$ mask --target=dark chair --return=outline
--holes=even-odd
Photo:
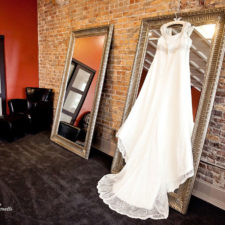
[[[60,121],[59,125],[58,134],[63,137],[74,142],[76,141],[85,142],[86,135],[90,118],[90,112],[86,112],[82,117],[78,124],[78,127],[76,127],[66,122],[62,121]]]
[[[79,135],[78,136],[78,140],[82,141],[84,142],[85,140],[88,127],[90,119],[90,117],[91,113],[89,112],[85,112],[87,113],[84,113],[81,119],[78,124],[78,126],[80,129]]]
[[[14,116],[9,115],[5,115],[0,117],[0,136],[10,142],[14,140],[15,138],[24,136],[27,131],[27,120],[23,115],[19,115],[19,114],[17,115],[12,115]]]
[[[73,142],[77,141],[78,136],[80,132],[80,128],[76,127],[75,127],[72,125],[66,122],[62,121],[60,121],[58,130],[58,134],[63,137]]]
[[[51,124],[52,124],[53,110],[53,94],[52,89],[41,88],[27,87],[26,90],[26,99],[12,99],[8,101],[9,108],[11,117],[14,116],[23,115],[27,122],[27,128],[28,132],[33,133],[50,128]]]

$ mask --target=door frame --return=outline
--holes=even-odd
[[[6,93],[5,76],[5,55],[4,40],[5,40],[3,35],[0,35],[0,72],[1,86],[1,90],[0,97],[2,100],[2,115],[5,115],[6,113]]]

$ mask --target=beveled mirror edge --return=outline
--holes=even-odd
[[[50,137],[51,141],[52,141],[68,150],[73,152],[86,159],[88,159],[90,151],[93,135],[96,120],[102,91],[106,70],[110,48],[112,38],[113,30],[113,25],[105,25],[103,26],[90,28],[77,30],[71,32],[65,63],[61,84],[56,110],[55,114],[51,133]],[[82,37],[97,35],[101,35],[102,34],[106,34],[106,38],[104,42],[103,54],[96,86],[94,96],[94,103],[92,111],[90,117],[90,124],[89,124],[85,141],[85,146],[81,146],[66,139],[57,134],[59,123],[60,115],[63,105],[63,100],[65,96],[65,91],[69,72],[69,68],[72,57],[75,44],[75,38]]]
[[[99,78],[96,87],[95,95],[94,100],[95,98],[93,109],[91,113],[90,119],[91,123],[89,127],[88,128],[87,137],[85,137],[89,140],[86,143],[86,152],[85,157],[86,159],[89,157],[94,131],[96,121],[99,107],[101,98],[101,95],[103,87],[106,71],[109,55],[112,38],[113,32],[113,25],[109,25],[108,27],[108,31],[106,39],[104,49],[104,53],[101,62],[100,71],[99,69],[99,74],[101,74],[100,79]]]
[[[206,73],[207,80],[204,84],[199,104],[199,108],[196,117],[195,127],[194,128],[192,137],[194,165],[195,174],[193,178],[188,179],[179,189],[178,194],[172,193],[169,194],[169,203],[171,207],[183,214],[187,212],[188,207],[200,159],[206,135],[214,100],[222,64],[224,52],[224,17],[225,9],[211,9],[207,10],[180,13],[176,16],[181,17],[185,20],[187,19],[192,23],[199,24],[203,22],[206,23],[210,23],[217,18],[218,24],[216,29],[216,33],[214,37],[212,49],[210,56],[210,65],[207,66]],[[154,22],[154,26],[158,24],[162,21],[174,19],[174,13],[166,15],[143,19],[142,22],[139,34],[139,38],[132,70],[129,87],[126,100],[122,119],[122,123],[124,122],[136,99],[139,81],[141,76],[141,70],[143,66],[144,59],[144,55],[147,45],[147,35],[149,27],[148,23]],[[118,173],[125,164],[117,147],[113,160],[111,171],[113,173]],[[210,84],[208,81],[210,78]]]

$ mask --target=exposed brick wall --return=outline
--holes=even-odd
[[[205,181],[209,183],[214,184],[219,187],[225,189],[225,58],[224,61],[221,72],[218,86],[210,121],[207,135],[203,149],[200,166],[198,171],[197,178]]]
[[[178,11],[179,9],[183,11],[196,10],[203,8],[199,3],[201,1],[195,0],[188,1],[184,0],[179,1],[173,0],[88,0],[65,0],[65,4],[61,6],[55,5],[52,0],[38,0],[38,18],[39,40],[39,69],[40,87],[54,88],[55,94],[55,99],[54,106],[56,107],[67,51],[68,44],[71,31],[83,28],[87,28],[99,26],[107,24],[114,24],[114,33],[107,71],[103,91],[101,103],[97,121],[95,136],[99,139],[103,140],[107,143],[111,143],[114,149],[116,144],[115,132],[120,126],[124,106],[130,78],[132,66],[134,59],[141,21],[144,18]],[[198,173],[198,179],[211,183],[221,188],[225,189],[224,183],[225,177],[225,107],[225,63],[224,63],[213,111],[202,157],[203,160],[214,165],[210,165],[202,161]],[[225,7],[225,0],[205,0],[205,8],[221,7]]]

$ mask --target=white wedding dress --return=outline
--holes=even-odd
[[[97,186],[100,196],[109,207],[119,213],[133,218],[148,219],[146,218],[160,219],[167,218],[169,209],[167,193],[172,192],[189,177],[194,176],[191,140],[193,125],[189,58],[190,47],[192,43],[190,36],[193,29],[190,23],[185,22],[180,33],[172,36],[171,28],[167,28],[165,23],[161,28],[161,36],[158,41],[156,53],[152,64],[139,95],[127,119],[117,133],[118,141],[118,146],[126,162],[124,168],[117,174],[110,174],[106,175],[99,181]]]

